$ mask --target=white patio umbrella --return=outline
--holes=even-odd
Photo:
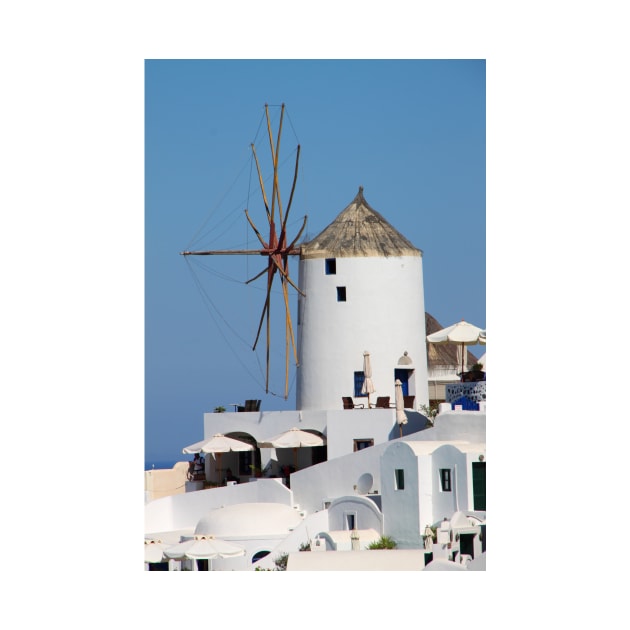
[[[211,560],[218,557],[225,558],[231,558],[245,555],[245,548],[230,542],[218,539],[211,535],[195,535],[193,539],[187,540],[172,546],[165,550],[165,555],[170,558],[175,559],[195,559],[193,560],[206,559]]]
[[[402,383],[400,379],[396,379],[395,384],[395,396],[396,418],[400,428],[400,435],[402,438],[402,425],[407,423],[407,417],[404,411],[404,398],[402,390]]]
[[[363,385],[361,391],[362,394],[367,394],[368,402],[368,408],[370,408],[370,394],[376,392],[375,387],[372,380],[372,371],[370,358],[370,354],[368,351],[364,351],[363,355],[364,359],[363,362],[364,380]]]
[[[164,551],[173,545],[164,543],[160,540],[145,539],[144,551],[145,561],[147,563],[159,563],[169,559],[164,556]]]
[[[477,327],[463,320],[448,327],[426,336],[428,342],[436,344],[449,344],[458,345],[461,350],[461,369],[464,373],[465,346],[475,345],[480,344],[485,345],[486,341],[485,330]]]
[[[266,440],[259,442],[259,447],[264,448],[294,448],[295,468],[297,471],[297,449],[303,447],[312,447],[325,445],[326,441],[324,437],[294,427],[289,430]]]
[[[227,452],[242,452],[254,450],[254,446],[246,442],[228,437],[222,434],[216,434],[208,440],[203,440],[184,448],[182,452],[185,454],[206,453],[217,454],[217,471],[220,471],[220,462],[221,454]]]

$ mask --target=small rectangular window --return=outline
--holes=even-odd
[[[442,492],[451,492],[452,488],[451,487],[451,469],[440,469],[441,486]]]
[[[326,275],[335,275],[336,273],[336,259],[334,258],[330,258],[325,260],[325,271]]]
[[[402,469],[395,469],[395,489],[398,490],[404,490],[404,470]]]
[[[356,512],[346,512],[346,516],[347,528],[349,530],[353,530],[357,528],[356,525],[357,521],[356,516]]]
[[[374,445],[374,439],[354,439],[354,450],[355,452],[370,447]]]
[[[345,302],[346,300],[346,287],[337,287],[337,301],[341,302]]]

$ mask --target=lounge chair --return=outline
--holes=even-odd
[[[343,408],[345,409],[364,408],[364,404],[358,403],[360,404],[355,404],[351,396],[344,396],[346,397],[342,397],[343,404]]]
[[[376,404],[372,407],[375,408],[383,408],[388,409],[390,404],[389,402],[390,400],[390,396],[379,396],[381,397],[377,397]]]
[[[403,396],[404,400],[404,408],[407,409],[412,409],[414,408],[414,404],[415,396],[413,395],[407,395]]]
[[[251,411],[258,411],[260,410],[261,400],[246,400],[245,403],[245,407],[244,411],[248,412]]]

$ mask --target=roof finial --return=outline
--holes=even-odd
[[[362,195],[363,193],[363,187],[361,184],[359,187],[359,194]]]

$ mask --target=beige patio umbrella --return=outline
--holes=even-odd
[[[293,448],[294,453],[295,467],[297,472],[297,449],[304,447],[312,447],[325,445],[326,441],[324,437],[316,434],[293,427],[289,430],[266,440],[259,442],[259,447],[264,448]]]
[[[486,331],[463,320],[455,324],[426,336],[427,342],[435,344],[449,344],[458,345],[458,359],[461,359],[461,371],[464,372],[464,366],[466,353],[465,346],[475,345],[479,344],[486,345]]]
[[[145,539],[144,544],[145,555],[144,563],[158,563],[169,559],[164,555],[164,551],[173,545],[163,543],[161,540]]]
[[[370,407],[370,394],[376,392],[372,378],[372,371],[370,358],[370,354],[368,351],[364,351],[363,355],[364,359],[363,362],[364,380],[363,385],[361,391],[362,394],[367,394],[368,402],[368,410]]]
[[[400,431],[400,437],[402,437],[402,428],[403,424],[407,424],[407,417],[404,411],[404,398],[402,390],[402,383],[400,379],[396,379],[395,384],[395,399],[396,415],[396,419],[399,425]]]
[[[211,569],[211,560],[218,557],[225,558],[231,558],[245,555],[245,549],[238,545],[224,540],[218,539],[211,535],[195,535],[193,539],[187,540],[172,546],[165,550],[165,554],[168,558],[177,559],[206,559],[210,560],[210,571]]]
[[[216,434],[208,440],[203,440],[184,448],[182,452],[185,454],[206,453],[216,454],[217,458],[217,471],[220,476],[220,460],[222,453],[231,452],[242,452],[254,450],[254,446],[246,442],[228,437],[222,434]],[[217,482],[220,483],[220,477]]]

